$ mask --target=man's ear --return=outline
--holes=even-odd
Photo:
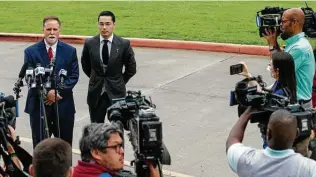
[[[91,151],[91,156],[96,160],[101,160],[101,158],[99,154],[99,151],[95,149],[94,149],[92,150]]]
[[[35,177],[34,171],[34,167],[32,163],[29,167],[29,172],[32,177]]]

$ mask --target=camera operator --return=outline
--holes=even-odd
[[[294,61],[291,55],[285,52],[277,52],[272,54],[272,59],[269,65],[269,69],[270,71],[271,77],[275,79],[275,81],[273,85],[272,84],[271,92],[275,94],[285,96],[289,98],[291,103],[295,103],[297,102],[296,89],[296,85],[295,66]],[[249,78],[253,77],[252,76],[248,71],[248,67],[247,66],[244,62],[240,62],[243,64],[243,72],[239,74]],[[254,85],[255,84],[259,84],[255,81],[251,81],[250,84]]]
[[[126,177],[129,176],[134,177],[134,175],[130,172],[123,170],[124,164],[124,145],[122,132],[120,130],[117,126],[101,123],[93,123],[84,127],[82,138],[81,136],[80,142],[81,160],[78,161],[78,165],[74,167],[73,173],[73,177],[99,177],[103,176],[110,177],[118,177],[122,176]],[[149,162],[148,165],[150,173],[150,177],[159,177],[160,175],[158,168],[155,168],[154,165]]]
[[[275,94],[285,96],[289,98],[291,103],[296,103],[297,100],[296,95],[296,81],[295,70],[294,61],[291,55],[285,52],[277,52],[272,54],[272,60],[269,67],[270,72],[271,76],[272,77],[276,80],[273,85],[271,89],[271,92]],[[239,74],[249,78],[253,77],[252,76],[248,71],[247,65],[246,64],[242,62],[243,66],[243,72]],[[263,141],[263,148],[267,148],[267,142],[265,136],[266,135],[262,135]],[[253,85],[255,84],[259,84],[255,81],[253,81],[249,83]]]
[[[295,69],[297,88],[297,98],[299,103],[306,109],[312,108],[312,100],[311,102],[312,95],[313,81],[315,70],[315,60],[310,42],[305,38],[305,33],[303,32],[303,28],[305,21],[305,16],[303,11],[299,8],[292,8],[284,11],[280,25],[281,32],[280,37],[285,40],[286,46],[283,51],[290,53],[293,57],[295,65]],[[265,30],[266,34],[263,34],[268,43],[271,53],[273,53],[281,50],[277,41],[277,30]],[[303,156],[308,156],[308,147],[310,138],[309,137],[296,145],[296,152],[300,152]]]
[[[226,143],[226,150],[228,162],[231,169],[241,177],[251,176],[262,177],[289,176],[311,177],[316,175],[316,163],[315,161],[302,156],[301,154],[296,153],[291,149],[294,141],[298,135],[297,122],[296,117],[286,110],[278,110],[271,114],[268,125],[267,134],[268,146],[265,150],[260,150],[253,148],[244,146],[242,143],[245,130],[252,112],[251,106],[248,108],[240,117],[232,129]]]
[[[312,84],[315,71],[315,61],[311,45],[305,37],[305,33],[303,32],[303,28],[305,21],[305,16],[303,11],[299,8],[292,8],[284,11],[280,25],[280,30],[281,32],[280,37],[285,40],[286,46],[284,51],[290,53],[293,57],[295,65],[295,70],[297,86],[297,94],[298,102],[305,108],[312,108],[312,104],[311,100],[312,94]],[[281,50],[277,40],[278,33],[277,30],[267,30],[266,28],[265,33],[267,34],[262,34],[267,41],[269,46],[269,50],[273,53]]]

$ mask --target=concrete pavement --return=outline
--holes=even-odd
[[[266,68],[269,59],[264,56],[256,56],[209,52],[143,48],[134,48],[136,56],[138,72],[127,85],[128,89],[137,90],[142,90],[147,96],[151,96],[157,107],[157,113],[163,123],[163,131],[164,139],[172,158],[172,165],[162,167],[166,170],[198,177],[234,177],[227,163],[225,151],[225,142],[229,132],[237,119],[236,107],[229,107],[229,92],[242,77],[229,75],[229,66],[240,61],[245,61],[253,74],[261,74],[267,83],[273,83]],[[0,42],[0,91],[8,95],[13,93],[12,89],[23,62],[23,49],[33,43],[21,42]],[[77,112],[74,133],[74,140],[73,147],[77,149],[82,127],[90,122],[86,98],[88,83],[88,79],[82,71],[80,65],[80,79],[74,91]],[[20,99],[20,116],[17,121],[17,134],[23,137],[31,138],[28,115],[23,112],[27,87],[23,89],[24,98]],[[249,124],[245,137],[245,144],[260,148],[261,144],[259,130],[255,124]],[[127,143],[125,159],[129,161],[133,159],[130,143]],[[79,61],[81,55],[82,45],[74,45],[77,49]],[[24,142],[23,146],[31,152],[30,143]]]

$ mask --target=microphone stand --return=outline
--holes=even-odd
[[[46,95],[44,91],[44,85],[42,81],[42,76],[39,76],[40,84],[40,91],[39,89],[40,93],[40,124],[42,124],[42,113],[43,115],[44,125],[40,125],[42,130],[42,127],[44,131],[44,139],[47,138],[49,138],[50,134],[49,135],[49,130],[47,121],[46,108],[45,110],[44,98]],[[44,129],[43,127],[44,126]]]
[[[60,137],[60,131],[59,116],[58,102],[57,97],[58,92],[57,91],[58,88],[57,83],[57,79],[56,68],[55,70],[56,66],[56,62],[54,58],[52,60],[53,72],[52,72],[54,75],[54,85],[55,91],[54,89],[55,95],[55,103],[56,117],[56,121],[57,135],[56,135],[59,139]]]

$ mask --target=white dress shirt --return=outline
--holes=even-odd
[[[53,58],[57,57],[56,56],[56,52],[58,40],[54,45],[51,46],[45,41],[47,40],[44,40],[47,52],[48,53],[50,47],[52,48],[53,54]]]

